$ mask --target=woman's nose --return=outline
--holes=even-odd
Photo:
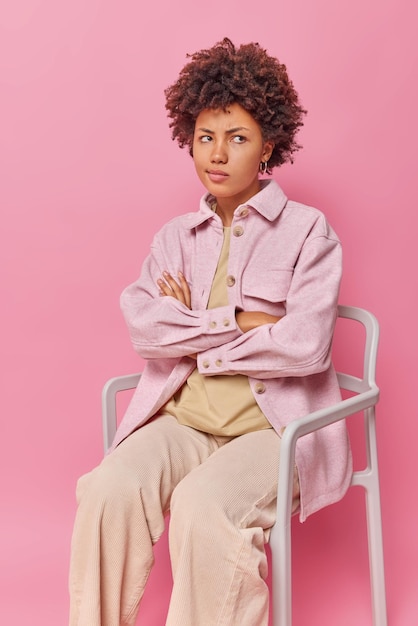
[[[211,155],[211,161],[214,163],[226,163],[228,159],[227,154],[227,152],[223,143],[214,143]]]

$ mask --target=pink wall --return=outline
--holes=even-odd
[[[208,5],[185,0],[163,3],[115,2],[108,0],[19,0],[2,4],[0,11],[0,232],[2,392],[1,523],[0,623],[15,625],[56,626],[66,623],[68,549],[74,510],[75,479],[101,458],[100,389],[107,377],[139,369],[118,308],[119,291],[136,276],[154,231],[170,216],[194,208],[201,193],[189,156],[171,142],[164,107],[163,89],[174,80],[188,53],[228,36],[238,43],[257,40],[286,63],[310,115],[300,137],[305,147],[294,164],[274,174],[291,197],[323,208],[342,239],[345,250],[345,274],[340,301],[370,308],[380,320],[382,333],[378,375],[382,396],[378,416],[389,614],[392,626],[412,626],[416,623],[418,570],[416,441],[418,436],[415,357],[417,348],[416,159],[417,140],[416,33],[417,12],[412,2],[389,0],[321,0],[213,2]],[[363,504],[354,490],[347,499],[295,528],[295,625],[365,626],[370,620]],[[169,591],[166,545],[158,546],[159,560],[144,602],[141,624],[161,625]]]

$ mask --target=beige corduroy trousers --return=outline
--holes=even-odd
[[[280,439],[272,428],[234,437],[216,437],[179,424],[173,416],[158,416],[128,437],[91,472],[81,477],[77,486],[78,508],[73,532],[70,574],[70,626],[134,626],[140,602],[153,561],[153,546],[163,533],[166,515],[170,512],[169,541],[173,580],[173,586],[166,626],[267,626],[269,595],[266,583],[267,565],[265,546],[269,530],[274,524]]]

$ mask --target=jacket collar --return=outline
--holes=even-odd
[[[237,207],[236,212],[243,206],[248,206],[254,209],[265,218],[270,221],[274,221],[282,211],[287,202],[287,198],[280,186],[273,180],[261,180],[261,190],[244,204]],[[187,215],[187,227],[192,229],[196,227],[214,216],[212,208],[215,198],[211,194],[207,193],[201,198],[199,211]]]

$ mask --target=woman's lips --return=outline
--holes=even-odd
[[[228,178],[228,174],[222,171],[218,170],[210,170],[206,172],[208,176],[211,181],[216,183],[223,182]]]

